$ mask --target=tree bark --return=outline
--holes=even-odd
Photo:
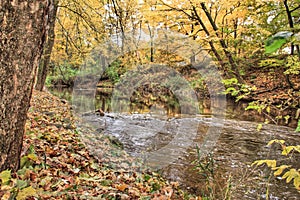
[[[154,62],[154,41],[153,43],[154,32],[153,34],[150,26],[150,24],[146,24],[148,25],[148,29],[150,38],[150,62]]]
[[[37,67],[40,59],[47,34],[48,16],[50,1],[44,0],[17,0],[13,1],[9,0],[1,0],[0,5],[0,92],[0,171],[7,169],[15,171],[19,168],[19,164],[27,113],[29,106]]]
[[[294,33],[294,24],[292,15],[292,11],[290,9],[288,5],[288,1],[286,0],[283,1],[287,16],[289,24],[289,26],[292,30]],[[299,45],[295,45],[294,43],[291,43],[291,55],[294,55],[294,48],[296,47],[299,58],[300,56],[300,50]]]
[[[42,91],[44,87],[48,71],[50,60],[55,38],[55,24],[58,7],[58,0],[53,0],[54,2],[50,9],[49,14],[49,28],[47,40],[46,42],[44,51],[38,69],[37,79],[35,87],[36,90]]]

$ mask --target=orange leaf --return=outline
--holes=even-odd
[[[122,185],[117,185],[116,188],[121,191],[124,192],[122,191],[126,191],[124,190],[128,188],[128,185],[126,184],[120,184]]]

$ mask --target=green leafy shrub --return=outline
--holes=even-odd
[[[300,65],[299,58],[295,56],[289,56],[287,59],[285,66],[287,67],[287,70],[283,73],[289,75],[293,74],[297,75],[300,74]]]
[[[268,55],[269,54],[276,52],[279,49],[283,47],[285,45],[292,42],[296,43],[299,42],[299,35],[300,33],[295,33],[288,31],[280,31],[266,39],[265,44],[265,51]]]
[[[265,49],[266,53],[273,53],[275,52],[290,40],[290,39],[293,34],[292,32],[286,31],[281,31],[268,38],[265,42]]]
[[[46,86],[59,85],[61,84],[72,85],[75,78],[78,72],[78,68],[68,63],[64,63],[64,64],[57,66],[54,67],[54,69],[51,74],[48,75],[45,82]]]
[[[268,99],[253,101],[249,103],[245,110],[254,110],[258,112],[258,114],[262,115],[266,118],[265,119],[264,123],[267,124],[271,122],[275,124],[284,124],[288,125],[293,119],[298,119],[300,114],[300,109],[297,110],[298,102],[298,100],[292,96],[290,96],[292,97],[285,100],[278,104],[275,104],[272,100]],[[287,109],[296,109],[296,115],[289,115],[291,114],[284,111]],[[298,121],[298,126],[297,131],[300,131],[299,125],[300,126],[299,122]],[[258,128],[259,129],[262,127]]]
[[[222,80],[223,84],[225,85],[226,89],[224,93],[225,94],[229,94],[234,97],[236,97],[236,102],[250,94],[257,89],[255,86],[250,86],[245,84],[239,83],[237,79],[236,78],[232,78],[230,79],[226,79]]]
[[[112,62],[106,70],[104,74],[104,76],[106,76],[114,83],[115,83],[119,82],[120,78],[121,71],[120,73],[121,68],[120,63],[121,65],[121,61],[117,60],[113,62]]]

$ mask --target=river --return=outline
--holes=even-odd
[[[209,108],[205,104],[200,108],[201,114],[195,116],[181,115],[175,112],[179,109],[175,106],[167,108],[160,105],[149,107],[137,104],[130,106],[130,113],[111,113],[111,98],[109,91],[102,91],[96,97],[95,108],[104,110],[106,114],[102,116],[94,114],[86,115],[85,120],[95,126],[104,134],[117,138],[122,144],[124,150],[130,155],[144,160],[146,164],[161,172],[163,176],[172,181],[177,181],[185,188],[195,194],[205,196],[210,192],[215,194],[210,198],[222,199],[230,193],[231,199],[300,199],[300,195],[291,183],[287,183],[279,177],[275,178],[267,167],[255,167],[250,165],[257,159],[276,159],[280,163],[288,163],[300,169],[299,154],[291,158],[282,157],[279,145],[274,144],[270,147],[266,145],[270,140],[277,139],[285,140],[288,145],[297,145],[300,141],[300,134],[295,132],[292,128],[268,124],[264,124],[261,130],[256,130],[259,123],[255,122],[231,119],[227,118],[218,120],[212,116]],[[56,95],[71,100],[71,90],[50,90]],[[206,155],[198,158],[197,146]],[[213,134],[213,139],[207,136]],[[206,152],[202,149],[208,148]],[[206,142],[208,137],[210,141]]]

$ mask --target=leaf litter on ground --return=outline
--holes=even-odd
[[[22,200],[29,199],[199,199],[184,192],[178,188],[178,183],[174,182],[169,182],[164,179],[158,174],[142,167],[142,163],[126,154],[118,145],[112,144],[111,138],[101,134],[95,134],[96,131],[87,126],[76,127],[75,118],[71,111],[71,106],[66,102],[54,96],[47,92],[42,92],[34,91],[26,125],[26,132],[24,135],[20,170],[14,174],[7,170],[0,173],[1,186],[0,191],[0,196],[1,200],[12,199]]]

